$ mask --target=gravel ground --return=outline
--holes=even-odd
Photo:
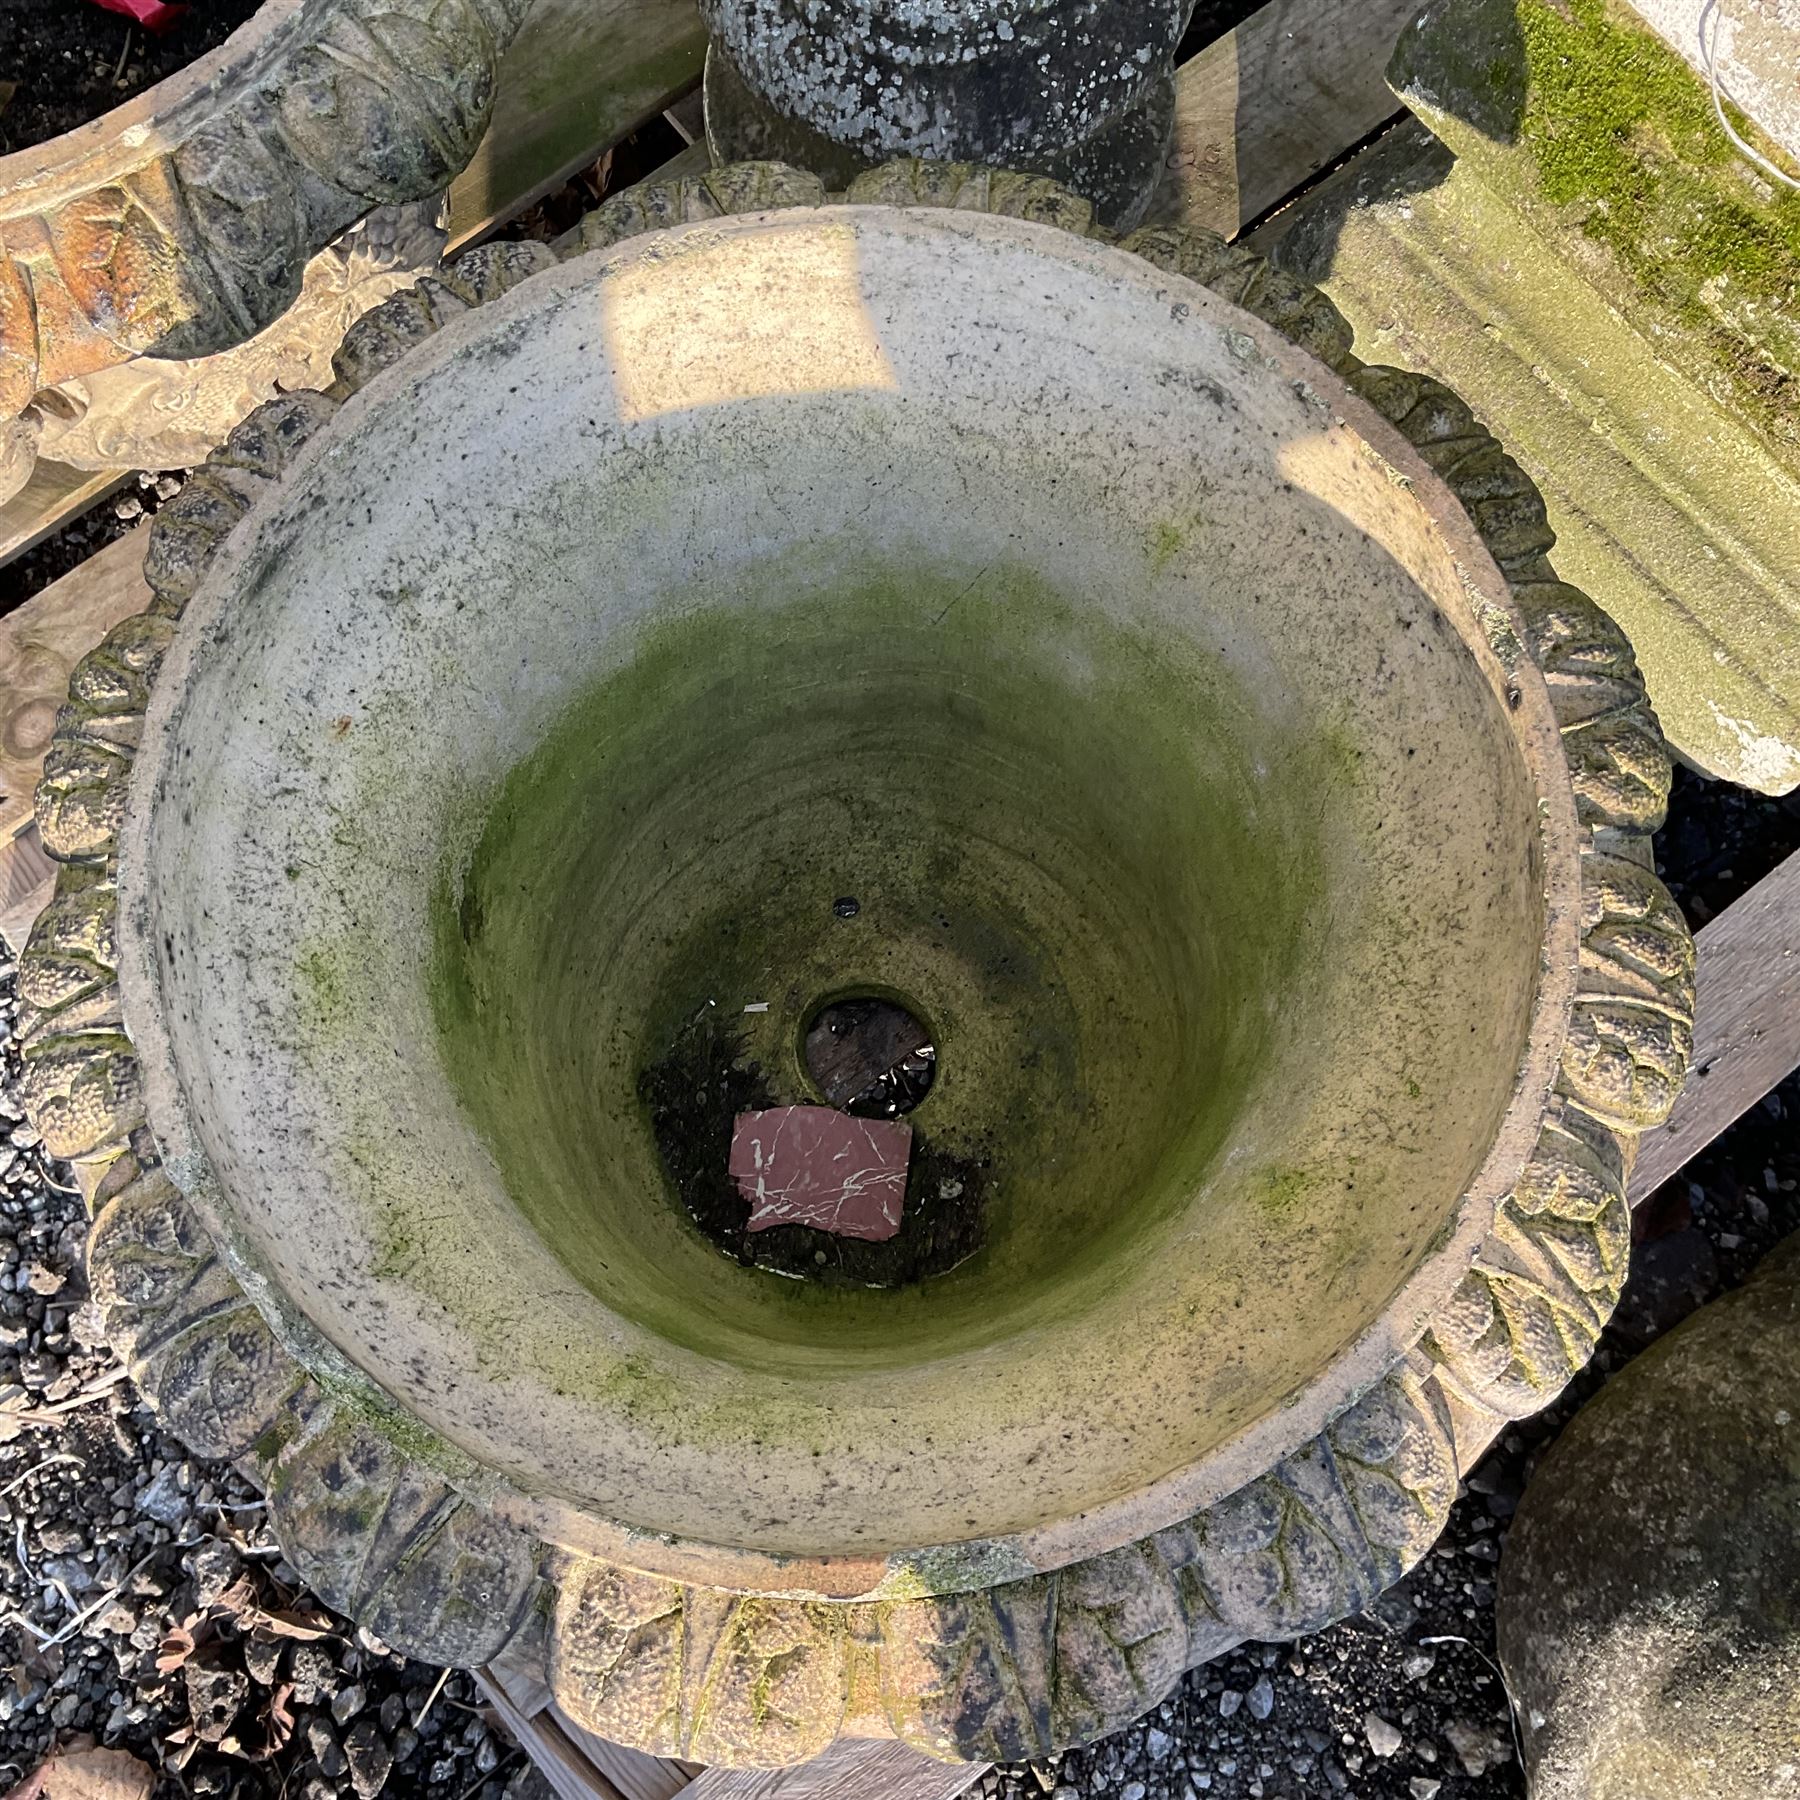
[[[386,1793],[437,1800],[525,1800],[548,1792],[486,1708],[470,1679],[408,1662],[319,1609],[271,1540],[258,1493],[229,1468],[192,1459],[160,1430],[98,1335],[79,1267],[87,1216],[65,1168],[48,1162],[13,1096],[14,963],[0,951],[0,1278],[0,1768],[0,1791],[9,1787],[53,1746],[83,1735],[132,1752],[162,1772],[158,1796],[292,1796],[294,1800]]]

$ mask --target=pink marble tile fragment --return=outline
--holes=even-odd
[[[860,1119],[827,1107],[795,1105],[737,1115],[728,1166],[740,1195],[750,1204],[749,1232],[794,1222],[845,1237],[879,1241],[893,1237],[900,1229],[911,1143],[911,1127],[903,1122]]]

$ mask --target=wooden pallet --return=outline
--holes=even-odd
[[[119,620],[148,606],[150,595],[141,575],[145,528],[141,526],[121,537],[0,621],[0,937],[19,947],[54,886],[55,866],[39,846],[33,814],[33,796],[57,708],[64,702],[73,665]]]
[[[774,1771],[708,1769],[627,1749],[586,1732],[557,1707],[542,1681],[516,1663],[498,1663],[476,1672],[482,1691],[561,1800],[735,1800],[953,1800],[977,1782],[989,1764],[940,1762],[895,1741],[843,1740],[809,1763]]]
[[[1400,109],[1380,77],[1393,42],[1417,0],[1271,0],[1257,14],[1178,70],[1176,147],[1155,217],[1200,224],[1235,237],[1396,117]],[[1800,1063],[1800,859],[1798,854],[1699,933],[1699,1012],[1695,1072],[1668,1126],[1643,1141],[1631,1187],[1636,1204]],[[644,1755],[595,1738],[563,1713],[526,1656],[478,1671],[486,1695],[562,1800],[902,1800],[949,1800],[978,1782],[987,1764],[940,1764],[896,1743],[846,1741],[812,1763],[773,1773],[727,1771]],[[592,161],[628,127],[582,114],[579,93],[541,86],[509,65],[509,77],[552,116],[531,129],[537,173],[530,181],[503,172],[521,165],[496,143],[460,188],[458,241],[475,238],[506,188],[522,207],[564,175]],[[101,633],[93,621],[126,596],[119,584],[134,554],[114,545],[21,610],[32,629],[51,635],[71,661]],[[20,838],[0,849],[0,895],[16,889],[0,928],[15,946],[22,940],[21,922],[47,892],[42,857]],[[618,23],[620,7],[597,9],[586,0],[548,0],[570,31],[589,15]],[[659,174],[687,173],[706,166],[704,144],[694,143]],[[544,54],[580,83],[584,59],[555,51],[554,32],[543,37]],[[637,89],[646,116],[676,96],[656,100],[657,80],[646,77]],[[692,111],[679,115],[684,137],[693,136]],[[89,586],[112,596],[94,601]]]

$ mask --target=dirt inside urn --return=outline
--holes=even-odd
[[[675,1199],[703,1235],[744,1267],[833,1286],[892,1288],[911,1286],[947,1272],[977,1253],[984,1241],[986,1205],[996,1177],[990,1156],[954,1154],[915,1121],[901,1230],[886,1241],[867,1241],[792,1223],[752,1233],[746,1229],[750,1210],[726,1169],[734,1122],[738,1113],[815,1100],[813,1094],[781,1091],[765,1069],[749,1058],[746,1037],[703,1000],[656,1063],[641,1074],[638,1086]]]

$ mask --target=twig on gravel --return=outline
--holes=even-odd
[[[31,1466],[0,1489],[0,1499],[8,1498],[19,1486],[41,1471],[55,1465],[69,1463],[82,1464],[82,1459],[72,1454],[63,1453],[48,1457]]]
[[[53,1635],[45,1635],[30,1620],[19,1614],[13,1615],[11,1621],[31,1633],[38,1641],[40,1648],[48,1648],[68,1641],[87,1620],[118,1599],[132,1579],[153,1561],[171,1548],[178,1550],[194,1547],[200,1539],[174,1541],[154,1548],[136,1563],[120,1581]]]
[[[446,1683],[450,1672],[448,1668],[440,1669],[434,1686],[413,1722],[412,1728],[416,1734]]]
[[[32,1424],[76,1410],[88,1404],[127,1378],[128,1372],[123,1366],[107,1372],[84,1385],[76,1394],[61,1402],[32,1408],[0,1407],[0,1420],[9,1420],[22,1424]]]
[[[1421,1637],[1418,1641],[1423,1647],[1453,1644],[1470,1648],[1493,1670],[1500,1680],[1501,1692],[1507,1703],[1509,1725],[1517,1758],[1521,1768],[1525,1767],[1522,1733],[1520,1728],[1517,1705],[1506,1682],[1504,1672],[1498,1662],[1467,1637],[1455,1635]]]

